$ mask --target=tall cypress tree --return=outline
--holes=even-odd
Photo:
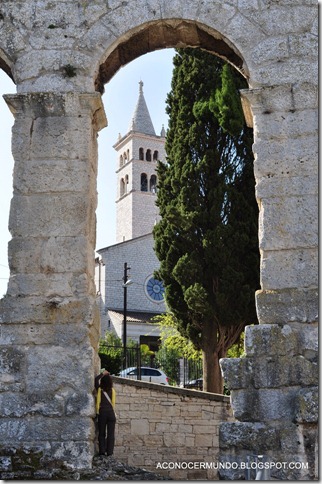
[[[239,74],[217,57],[197,49],[178,49],[174,58],[174,66],[171,90],[167,98],[167,112],[169,116],[169,127],[166,140],[167,162],[158,164],[158,191],[157,202],[162,220],[154,227],[155,250],[160,262],[160,268],[157,275],[164,283],[167,304],[174,317],[178,330],[190,339],[203,354],[204,390],[222,394],[223,384],[218,360],[225,356],[229,347],[237,341],[246,324],[257,323],[255,304],[255,291],[259,286],[259,256],[257,234],[258,207],[255,198],[252,146],[252,130],[246,127],[243,119],[238,90],[247,85]]]

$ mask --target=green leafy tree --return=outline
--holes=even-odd
[[[181,358],[196,362],[202,358],[202,354],[201,350],[197,350],[191,341],[184,336],[176,329],[177,325],[173,314],[169,313],[164,313],[153,318],[153,322],[157,323],[160,329],[160,339],[161,343],[160,348],[156,354],[156,361],[159,367],[163,369],[169,378],[172,385],[176,385],[179,379],[179,373],[178,360]],[[226,357],[237,358],[244,356],[244,332],[239,336],[239,340],[228,349]],[[229,395],[230,391],[224,388],[224,394]],[[200,375],[198,374],[190,379],[200,377]]]
[[[179,360],[182,358],[195,361],[200,360],[201,356],[201,352],[195,348],[191,341],[177,331],[174,315],[170,313],[164,313],[153,318],[153,321],[157,323],[160,329],[160,348],[156,354],[156,361],[160,367],[162,367],[169,378],[170,384],[177,385],[180,379],[179,364]]]
[[[160,335],[161,349],[165,352],[171,353],[177,358],[185,358],[193,360],[198,360],[201,356],[201,352],[195,347],[191,341],[177,330],[177,323],[175,317],[172,313],[166,313],[155,316],[152,321],[158,324],[160,331]]]
[[[166,374],[169,379],[169,384],[176,386],[179,378],[179,368],[178,361],[180,357],[178,350],[163,346],[162,345],[158,351],[157,351],[155,356],[155,360],[157,367],[162,369]]]
[[[122,367],[123,354],[122,343],[121,339],[118,336],[111,332],[106,332],[105,337],[100,339],[99,346],[99,352],[98,352],[101,362],[101,367],[105,368],[112,374],[117,375],[120,371]]]
[[[147,344],[142,344],[140,345],[141,365],[144,366],[150,366],[153,359],[155,355],[155,352],[151,350]]]
[[[247,87],[242,77],[217,57],[197,49],[178,49],[174,59],[174,67],[171,90],[167,98],[167,112],[169,116],[169,127],[166,140],[167,162],[158,164],[158,191],[157,202],[162,220],[154,227],[155,250],[160,262],[160,268],[155,275],[164,282],[167,305],[174,317],[178,331],[194,343],[195,349],[201,349],[203,356],[204,390],[222,394],[223,385],[219,362],[220,358],[225,357],[229,347],[236,343],[246,324],[257,323],[254,294],[259,285],[259,256],[257,234],[258,207],[255,199],[252,146],[252,130],[245,126],[240,103],[238,89]]]
[[[117,375],[121,371],[124,357],[123,344],[122,340],[114,333],[107,331],[104,338],[101,338],[99,344],[99,355],[101,362],[101,366],[107,369],[112,374]],[[137,352],[138,346],[138,342],[133,340],[130,338],[127,342],[127,349],[129,366],[136,366],[138,357]],[[140,344],[140,351],[141,365],[149,366],[154,355],[154,352],[149,349],[148,345],[144,344]]]

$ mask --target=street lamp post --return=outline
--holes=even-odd
[[[127,332],[127,287],[131,282],[128,278],[128,271],[131,268],[127,266],[127,262],[125,262],[124,265],[123,288],[124,292],[123,311],[123,360],[124,368],[127,368],[127,356],[126,352]]]

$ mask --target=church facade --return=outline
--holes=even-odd
[[[143,93],[143,82],[140,80],[138,101],[127,132],[124,136],[120,135],[114,146],[117,156],[116,244],[97,250],[99,256],[96,260],[96,283],[101,319],[101,337],[105,336],[106,331],[112,331],[123,340],[124,324],[124,311],[126,311],[126,338],[150,345],[155,350],[160,333],[158,326],[150,320],[155,316],[165,312],[164,291],[162,283],[154,278],[153,274],[159,264],[153,248],[154,243],[152,232],[153,227],[159,219],[159,213],[156,205],[157,177],[156,169],[158,160],[165,160],[165,131],[163,126],[159,137],[156,134]],[[126,304],[124,300],[124,291],[126,291]],[[125,279],[127,283],[124,288]],[[127,268],[125,273],[125,263]]]

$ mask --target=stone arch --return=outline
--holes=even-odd
[[[4,408],[2,413],[1,454],[11,465],[12,449],[24,450],[28,458],[32,444],[48,460],[78,467],[90,467],[94,442],[93,368],[98,369],[97,345],[99,330],[93,281],[95,229],[96,134],[106,123],[99,92],[118,69],[140,55],[165,47],[200,47],[228,59],[248,80],[250,89],[242,94],[245,110],[250,123],[254,120],[255,134],[254,138],[256,193],[260,207],[261,290],[257,295],[257,307],[261,325],[246,332],[246,357],[238,361],[223,361],[223,370],[233,392],[231,400],[237,421],[224,423],[220,431],[222,452],[240,461],[250,451],[264,450],[280,462],[288,461],[291,454],[309,463],[309,470],[300,473],[288,471],[287,479],[313,478],[315,471],[313,450],[315,442],[317,416],[317,275],[317,175],[314,163],[317,140],[317,70],[316,47],[318,14],[313,2],[202,1],[182,0],[157,3],[151,0],[132,2],[63,2],[31,0],[27,2],[5,2],[0,11],[0,36],[3,53],[1,67],[14,75],[19,95],[5,97],[15,117],[13,148],[15,159],[15,191],[11,208],[10,223],[13,239],[10,245],[10,259],[13,275],[8,296],[0,301],[3,332],[5,339],[2,363],[5,370]],[[43,183],[49,170],[52,186],[49,194]],[[69,440],[76,427],[79,431],[77,443],[71,446]],[[37,392],[44,396],[40,406],[32,399]],[[80,372],[78,357],[80,347],[84,356]],[[47,362],[51,363],[52,378],[48,379]]]
[[[15,62],[18,51],[25,47],[25,42],[20,32],[16,25],[14,26],[10,20],[10,14],[4,12],[5,8],[1,8],[0,13],[0,27],[1,31],[0,44],[0,68],[11,78],[14,83],[16,83],[14,72]],[[6,27],[2,30],[1,27]]]
[[[150,22],[142,25],[140,24],[135,28],[128,32],[111,46],[108,50],[108,56],[101,62],[98,75],[95,81],[95,89],[101,92],[104,92],[104,86],[119,69],[136,58],[147,53],[161,48],[186,47],[198,47],[214,54],[224,59],[229,62],[247,78],[249,77],[248,69],[241,54],[235,46],[223,35],[214,29],[209,27],[205,24],[199,22],[188,20],[167,19]]]
[[[14,82],[14,78],[12,72],[12,67],[11,69],[12,64],[9,60],[5,55],[1,49],[0,50],[0,69],[3,70]]]

